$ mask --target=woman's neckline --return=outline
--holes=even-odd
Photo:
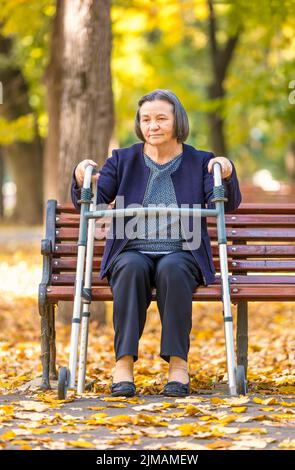
[[[147,154],[143,151],[144,156],[145,156],[156,165],[163,166],[164,166],[170,163],[178,158],[182,155],[183,155],[183,151],[168,161],[164,163],[159,163],[155,161]]]

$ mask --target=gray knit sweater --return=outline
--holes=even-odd
[[[158,214],[155,216],[138,216],[136,232],[136,238],[129,240],[122,251],[133,249],[146,253],[168,253],[182,250],[182,243],[185,241],[180,227],[180,221],[179,216],[175,215],[160,216]],[[142,206],[146,207],[149,205],[158,205],[167,206],[171,204],[177,205],[176,197],[171,175],[180,165],[183,154],[178,155],[168,162],[163,164],[159,164],[153,161],[148,155],[144,154],[145,163],[151,171]]]

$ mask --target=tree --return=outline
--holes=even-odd
[[[93,158],[101,167],[105,161],[112,133],[114,122],[113,101],[110,63],[111,53],[111,39],[110,0],[90,0],[78,1],[70,0],[64,4],[64,32],[63,81],[60,120],[60,131],[58,193],[60,202],[68,201],[71,178],[74,165],[86,158]]]
[[[209,13],[208,18],[208,34],[210,46],[210,57],[212,72],[212,81],[208,88],[208,94],[209,100],[215,100],[220,102],[219,108],[222,107],[222,102],[225,95],[224,83],[231,60],[232,60],[239,36],[239,31],[236,32],[228,37],[223,47],[219,45],[217,39],[217,23],[216,14],[214,8],[214,2],[211,0],[207,0]],[[224,128],[224,119],[223,114],[220,109],[208,113],[210,136],[211,134],[211,143],[213,151],[219,155],[226,155],[227,153],[226,142]]]
[[[44,87],[41,82],[41,78],[47,58],[48,31],[52,15],[53,0],[32,0],[28,2],[20,2],[16,0],[0,0],[0,32],[1,36],[0,65],[0,77],[3,87],[4,102],[0,107],[0,143],[2,147],[3,161],[5,159],[4,172],[10,174],[17,187],[17,206],[13,217],[15,221],[26,223],[40,223],[42,219],[42,207],[43,203],[42,192],[43,141],[46,118],[44,107]]]
[[[12,52],[12,40],[4,37],[0,34],[0,52],[5,58],[4,62],[6,65],[2,68],[0,77],[4,92],[4,99],[0,109],[3,124],[2,131],[5,129],[5,124],[14,130],[11,136],[6,135],[6,144],[2,149],[5,166],[9,171],[17,187],[17,195],[16,206],[13,214],[10,219],[14,222],[28,224],[37,224],[41,222],[42,218],[42,144],[38,132],[36,121],[36,117],[32,111],[29,101],[29,97],[28,86],[22,72],[13,62],[11,56]],[[28,134],[22,132],[27,124],[29,128]],[[16,128],[15,124],[20,124],[18,133]]]
[[[60,77],[62,83],[61,87],[59,129],[55,129],[48,141],[57,131],[59,143],[54,142],[54,150],[58,148],[57,193],[59,202],[68,202],[70,197],[70,187],[73,169],[76,164],[86,158],[90,158],[97,162],[100,168],[103,165],[108,154],[109,143],[112,135],[114,120],[112,87],[110,63],[111,55],[111,39],[110,0],[69,0],[63,4],[62,22],[63,38],[63,55],[61,61],[58,54],[56,60],[52,59],[51,64],[51,76]],[[65,303],[59,303],[59,316],[65,322],[72,314],[72,307]],[[103,321],[105,320],[105,308],[101,303],[92,305],[92,318],[94,312],[96,317]],[[61,13],[57,11],[57,17],[56,21],[59,25]],[[49,99],[56,99],[53,92],[48,94]],[[57,71],[53,71],[54,67],[58,67]],[[49,140],[48,146],[52,147]]]
[[[46,86],[47,92],[46,100],[48,117],[48,123],[47,136],[45,141],[44,154],[44,165],[43,169],[44,181],[44,221],[45,219],[46,201],[49,199],[59,199],[58,188],[59,151],[60,147],[60,132],[61,128],[60,119],[63,79],[63,63],[64,40],[63,31],[64,9],[64,0],[57,0],[55,15],[53,20],[50,47],[49,62],[43,76],[43,82]]]

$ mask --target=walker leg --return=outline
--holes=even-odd
[[[218,210],[217,220],[218,242],[219,247],[220,269],[222,285],[222,296],[224,320],[225,341],[226,347],[227,366],[229,389],[230,395],[235,396],[237,395],[237,370],[235,361],[234,344],[233,319],[231,309],[230,289],[228,275],[227,245],[224,210],[224,188],[222,184],[221,173],[221,167],[219,163],[215,163],[213,166],[214,174],[214,186],[213,191],[214,197],[213,201],[214,201]]]
[[[85,254],[85,246],[81,245],[78,248],[78,254],[76,275],[75,288],[74,306],[73,311],[72,326],[71,335],[70,350],[69,369],[69,377],[68,384],[70,389],[75,388],[75,383],[77,363],[78,345],[79,335],[80,319],[81,315],[82,289]]]
[[[90,316],[90,309],[92,293],[91,294],[92,278],[93,255],[95,228],[95,219],[90,219],[88,223],[87,244],[86,258],[85,279],[83,293],[83,308],[81,330],[79,363],[77,393],[84,393],[85,389],[86,366],[87,358],[88,337]],[[95,186],[93,201],[90,205],[90,211],[95,210],[96,202],[96,195],[97,191]]]
[[[78,374],[78,378],[77,393],[79,394],[84,393],[85,389],[86,366],[87,358],[88,339],[89,327],[90,312],[88,311],[83,311],[82,316],[81,331],[80,346],[79,365]],[[88,310],[88,307],[86,303],[86,309]]]
[[[78,249],[75,284],[74,303],[73,312],[70,350],[69,367],[67,376],[66,377],[66,383],[69,389],[75,388],[75,383],[77,364],[79,330],[81,319],[81,312],[82,294],[83,280],[86,245],[88,220],[85,216],[85,214],[88,210],[91,202],[91,178],[93,167],[89,165],[85,171],[83,186],[81,190],[81,205],[79,230]]]
[[[229,286],[227,266],[227,255],[226,244],[219,244],[220,265],[221,269],[222,283],[222,290],[224,321],[225,341],[226,345],[227,367],[229,387],[229,393],[233,396],[237,395],[236,372],[234,345],[233,320],[231,309],[230,295]]]

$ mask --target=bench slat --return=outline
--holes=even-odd
[[[227,227],[226,232],[228,240],[242,240],[242,239],[250,241],[253,240],[271,240],[276,241],[280,240],[282,241],[290,239],[295,239],[295,228],[281,228],[275,227],[262,229],[246,228],[240,228],[236,227],[232,229]],[[70,227],[61,227],[56,230],[56,241],[67,240],[78,240],[78,235],[79,229]],[[217,232],[216,228],[208,228],[209,237],[213,240],[217,240]]]
[[[229,277],[231,284],[272,284],[293,284],[295,287],[295,276],[291,275],[247,275],[229,275]],[[75,279],[75,273],[64,273],[62,274],[53,274],[51,277],[51,285],[74,285]],[[98,273],[92,275],[92,285],[96,285],[101,286],[108,285],[106,277],[103,280],[99,279]],[[219,285],[221,282],[220,274],[216,276],[215,284]]]
[[[225,220],[227,225],[235,226],[239,225],[254,226],[279,226],[281,227],[286,226],[290,227],[295,226],[295,215],[267,214],[234,214],[236,215],[229,214],[225,214]],[[79,222],[80,218],[78,213],[76,214],[61,214],[56,219],[56,227],[79,227]],[[104,223],[108,228],[111,221],[111,217],[104,217],[96,220],[96,225],[100,226]],[[208,216],[207,221],[208,226],[216,226],[216,219]]]
[[[262,284],[258,286],[248,285],[245,284],[241,286],[231,286],[231,297],[232,301],[238,300],[259,301],[271,301],[283,299],[286,301],[290,301],[295,300],[295,290],[294,285],[286,285],[284,284],[277,287],[267,284]],[[193,301],[206,301],[210,300],[215,301],[221,301],[221,287],[213,285],[207,287],[199,286],[193,296]],[[47,290],[47,297],[49,301],[54,302],[54,300],[74,300],[74,287],[70,286],[50,286]],[[110,287],[99,287],[93,286],[92,293],[93,300],[112,300],[112,293]],[[155,289],[152,290],[152,300],[156,300],[156,296]]]
[[[232,214],[240,214],[244,213],[249,214],[253,213],[260,214],[295,214],[295,204],[283,202],[279,203],[261,203],[257,202],[249,203],[244,203],[242,202],[237,210]],[[57,203],[56,214],[67,213],[74,214],[79,212],[75,208],[71,203],[61,204]],[[108,207],[113,208],[115,204],[111,203]]]
[[[230,271],[287,271],[295,271],[295,260],[234,260],[228,259],[228,265]],[[53,272],[63,270],[75,270],[77,263],[77,258],[53,258]],[[100,269],[101,259],[95,258],[93,260],[93,271]],[[219,260],[214,260],[215,269],[219,270],[220,264]]]
[[[227,245],[227,252],[229,256],[232,255],[239,258],[242,257],[265,257],[269,258],[273,257],[291,257],[295,256],[295,244],[293,245]],[[57,243],[55,246],[55,255],[77,255],[78,249],[76,243]],[[100,255],[102,256],[104,249],[104,241],[96,241],[94,247],[94,256]],[[218,246],[213,244],[212,249],[213,256],[219,256]]]

